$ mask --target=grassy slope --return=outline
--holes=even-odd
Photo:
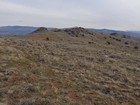
[[[52,31],[44,32],[33,33],[26,36],[17,36],[0,38],[0,103],[6,103],[9,105],[134,105],[139,105],[140,103],[140,62],[140,49],[134,49],[134,45],[139,47],[140,43],[133,40],[127,39],[123,39],[119,37],[106,36],[102,34],[89,32],[82,30],[77,29],[77,30],[64,31],[60,30],[56,32]],[[122,41],[117,41],[116,39],[120,39]],[[125,44],[126,41],[129,44]]]

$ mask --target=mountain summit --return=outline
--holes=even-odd
[[[41,27],[39,28],[32,33],[34,33],[47,32],[48,32],[48,29],[45,27]]]

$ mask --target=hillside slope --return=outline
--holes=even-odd
[[[118,36],[114,36],[106,35],[99,33],[95,32],[91,32],[85,29],[81,28],[76,28],[61,30],[58,29],[49,31],[45,28],[41,28],[25,36],[9,36],[0,38],[0,100],[0,104],[9,105],[140,105],[140,42],[130,39],[122,38]]]

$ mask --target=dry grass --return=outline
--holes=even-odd
[[[139,105],[140,103],[140,57],[139,42],[129,39],[121,39],[121,41],[115,40],[121,38],[113,35],[114,38],[107,36],[106,37],[102,34],[93,32],[89,32],[86,30],[79,28],[74,29],[65,31],[61,30],[57,31],[46,31],[33,33],[26,36],[20,36],[6,37],[0,38],[0,103],[6,103],[9,105]],[[125,42],[129,42],[129,48],[125,46]],[[139,49],[133,49],[137,45]],[[107,41],[111,43],[108,46]],[[74,33],[73,37],[70,34]],[[78,37],[74,35],[78,34]],[[50,40],[46,40],[47,37]]]

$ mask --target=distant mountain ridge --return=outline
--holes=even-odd
[[[32,32],[39,28],[40,27],[26,26],[1,26],[0,29],[0,35],[24,35]],[[115,33],[124,35],[128,35],[134,37],[139,37],[140,39],[140,31],[125,31],[117,30],[103,29],[99,29],[89,28],[85,28],[92,31],[107,33]],[[46,28],[49,30],[56,29],[54,28]]]
[[[123,35],[128,35],[132,37],[139,37],[140,39],[140,31],[125,31],[117,30],[103,29],[95,29],[89,28],[89,30],[98,32],[107,33],[115,33]]]
[[[39,27],[25,26],[2,26],[4,27],[0,27],[0,35],[22,35],[27,34],[31,32],[32,32],[38,28]]]

